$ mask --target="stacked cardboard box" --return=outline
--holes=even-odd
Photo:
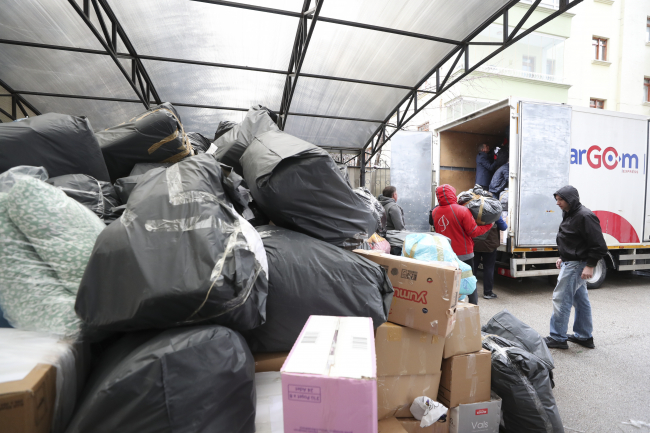
[[[357,253],[385,268],[395,291],[387,323],[380,326],[376,332],[378,419],[383,420],[399,417],[393,422],[382,421],[387,432],[413,432],[442,433],[448,431],[448,423],[437,423],[424,429],[419,428],[420,422],[411,417],[410,407],[416,397],[427,396],[437,401],[445,339],[454,329],[460,282],[460,271],[446,263],[426,262],[369,251],[356,250]]]
[[[475,305],[464,303],[459,303],[456,314],[456,323],[454,329],[446,338],[442,366],[441,381],[437,400],[449,407],[449,427],[451,432],[479,432],[497,433],[500,415],[500,402],[497,397],[491,400],[491,355],[489,351],[482,350],[479,307]]]

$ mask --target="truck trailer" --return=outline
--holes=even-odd
[[[553,282],[559,273],[555,266],[558,255],[556,237],[562,214],[552,194],[567,183],[578,189],[581,203],[598,215],[609,252],[598,264],[587,287],[601,287],[609,270],[630,271],[650,269],[650,210],[647,167],[649,119],[645,116],[511,97],[476,111],[436,129],[439,139],[439,166],[436,172],[436,185],[451,184],[458,193],[472,188],[475,183],[477,146],[483,144],[509,147],[509,176],[507,216],[508,230],[502,234],[497,256],[496,272],[503,276],[519,279],[531,276],[546,276]]]

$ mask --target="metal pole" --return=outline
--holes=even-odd
[[[364,147],[361,152],[360,155],[360,178],[359,176],[360,182],[360,187],[365,187],[365,168],[366,160],[365,155],[366,151]]]

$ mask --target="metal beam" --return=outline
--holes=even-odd
[[[141,60],[147,60],[194,65],[213,67],[244,70],[282,75],[288,74],[286,70],[253,67],[238,65],[183,59],[138,54],[137,58]],[[0,39],[0,44],[34,47],[36,48],[56,50],[108,56],[108,52],[100,50],[55,45],[3,39]],[[412,90],[411,86],[380,82],[332,76],[313,74],[301,72],[302,77],[362,84],[407,90]],[[134,57],[127,53],[121,53],[117,52],[116,57],[123,59],[133,59]],[[436,94],[433,91],[419,90],[419,93],[423,93]]]
[[[309,10],[310,0],[305,0],[303,7],[303,14],[299,24],[294,43],[294,46],[286,79],[278,122],[280,129],[284,130],[297,83],[313,32],[321,10],[324,0],[316,0],[316,5],[313,12]],[[307,32],[307,18],[311,15],[312,21]]]
[[[458,56],[449,72],[451,72],[462,54],[462,48],[458,47],[449,53],[413,88],[416,89],[423,85],[423,83],[435,74],[437,83],[436,89],[438,93],[421,105],[409,116],[402,116],[395,129],[386,139],[387,141],[408,122],[445,91],[452,87],[496,55],[531,33],[578,4],[583,0],[573,0],[562,8],[530,27],[520,34],[509,38],[497,49],[473,66],[467,69],[451,82],[447,84],[447,78],[440,87],[439,83],[439,69],[456,54]],[[517,3],[517,0],[512,0],[505,5],[463,41],[464,44],[469,44],[473,38],[480,34],[484,29],[501,16],[508,13],[506,12]],[[516,28],[521,28],[526,20],[534,10],[541,0],[536,0],[518,24]],[[387,124],[394,115],[400,111],[400,107],[408,100],[408,96],[403,99],[387,117],[383,123]],[[380,133],[382,126],[380,126],[368,140],[359,153],[364,152],[366,148],[370,145],[375,137]],[[370,156],[371,159],[383,146],[383,144],[374,150]]]
[[[19,101],[32,111],[35,115],[39,115],[42,113],[37,109],[30,103],[19,93],[15,91],[15,90],[2,80],[0,78],[0,86],[4,88],[8,93],[9,91],[9,96],[16,96],[17,100]]]
[[[106,52],[112,59],[137,96],[141,103],[148,109],[150,105],[150,101],[149,96],[153,96],[154,100],[159,103],[160,99],[148,75],[126,35],[121,25],[107,3],[103,0],[91,0],[92,5],[102,28],[103,35],[99,32],[90,19],[90,9],[89,2],[84,2],[83,8],[79,6],[75,0],[67,0],[98,40]],[[132,57],[133,67],[131,75],[125,69],[119,60],[116,51],[117,41],[110,39],[115,35],[116,37],[119,33],[120,38]],[[110,33],[103,16],[102,11],[106,14],[112,25]]]
[[[64,98],[75,99],[93,100],[114,102],[135,103],[140,103],[140,99],[133,99],[95,96],[68,94],[64,94],[45,92],[28,91],[24,90],[19,90],[9,94],[0,94],[0,97],[7,97],[27,95]],[[329,119],[377,123],[381,123],[381,119],[374,119],[358,118],[320,114],[289,112],[288,115],[306,117],[325,118]],[[194,108],[205,108],[218,110],[235,111],[241,111],[246,112],[250,108],[210,105],[196,104],[177,102],[169,102],[174,106]]]
[[[419,33],[405,31],[392,28],[377,26],[356,22],[337,19],[326,17],[318,17],[319,21],[340,25],[365,29],[404,36],[456,45],[462,44],[458,41]],[[194,1],[216,5],[232,7],[269,13],[300,18],[304,15],[300,13],[296,12],[265,7],[222,0],[192,0]],[[311,16],[306,17],[311,19]]]

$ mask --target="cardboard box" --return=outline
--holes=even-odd
[[[375,334],[375,342],[377,361],[377,376],[419,375],[434,374],[440,374],[442,359],[445,341],[442,337],[388,322],[378,327]]]
[[[0,383],[0,430],[4,433],[49,433],[51,429],[56,395],[56,369],[53,365],[38,364],[24,379]]]
[[[498,433],[499,429],[502,399],[492,392],[490,401],[463,405],[453,408],[449,412],[450,416],[449,423],[450,433]]]
[[[289,354],[288,352],[276,352],[272,353],[257,353],[253,355],[255,362],[255,373],[270,372],[279,372],[281,369],[286,359]]]
[[[285,432],[335,431],[361,433],[378,433],[376,365],[373,324],[371,318],[351,317],[310,316],[281,370],[283,403],[284,425]]]
[[[404,429],[409,433],[449,433],[449,414],[445,423],[437,422],[428,427],[422,428],[420,426],[420,421],[412,417],[408,418],[398,418],[398,420]]]
[[[441,375],[439,371],[437,374],[429,375],[410,375],[377,377],[377,387],[378,419],[383,419],[393,417],[407,417],[411,416],[410,407],[416,397],[427,396],[437,401],[437,397]]]
[[[441,378],[437,401],[442,403],[449,408],[453,408],[463,404],[488,401],[490,400],[491,379],[491,353],[485,349],[475,353],[455,356],[443,361]]]
[[[468,303],[459,302],[456,311],[456,322],[454,327],[450,334],[446,337],[443,357],[446,359],[458,355],[481,351],[482,345],[479,306]]]
[[[395,418],[390,418],[388,419],[382,420],[378,422],[378,433],[408,433],[402,426],[400,422]]]
[[[440,262],[426,262],[398,256],[365,250],[355,250],[354,252],[380,265],[386,269],[390,280],[395,291],[390,309],[388,321],[443,337],[447,336],[453,328],[455,320],[455,313],[459,295],[461,272],[454,266]]]

